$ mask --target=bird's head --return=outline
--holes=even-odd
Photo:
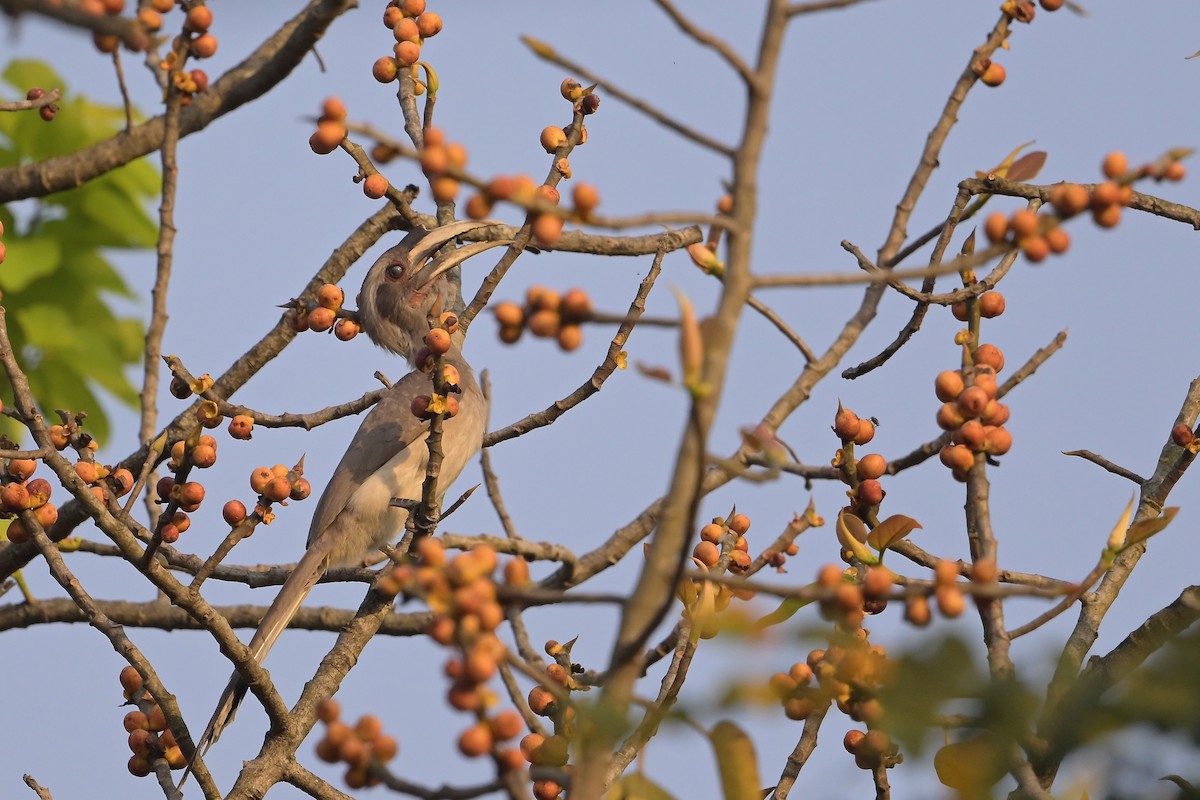
[[[359,297],[359,320],[364,331],[374,343],[411,361],[430,327],[431,319],[452,306],[455,299],[455,290],[445,273],[475,254],[492,247],[509,244],[511,240],[478,242],[437,255],[439,250],[456,237],[475,229],[497,224],[493,221],[462,221],[431,230],[415,228],[397,245],[386,251],[372,266],[365,277]]]

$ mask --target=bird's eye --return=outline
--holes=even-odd
[[[395,263],[386,267],[385,274],[387,279],[391,281],[397,281],[403,278],[405,270],[402,264]]]

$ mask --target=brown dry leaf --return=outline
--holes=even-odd
[[[1045,163],[1047,156],[1046,151],[1034,151],[1023,156],[1015,161],[1007,170],[1007,180],[1018,182],[1025,182],[1033,179],[1041,170]]]
[[[667,368],[660,366],[649,365],[642,362],[636,362],[635,367],[642,376],[669,384],[675,382],[671,373]]]
[[[898,514],[891,516],[884,520],[871,531],[867,541],[872,547],[881,552],[908,535],[914,530],[922,527],[914,518]]]
[[[985,178],[990,174],[994,174],[1002,178],[1007,177],[1009,170],[1020,154],[1021,151],[1035,142],[1033,140],[1020,145],[1010,152],[1001,163],[992,169],[986,172],[976,172],[976,176],[981,179]]]

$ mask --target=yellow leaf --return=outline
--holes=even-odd
[[[878,563],[878,557],[868,549],[863,541],[854,534],[855,528],[865,528],[861,520],[854,515],[844,511],[839,515],[836,527],[837,531],[837,537],[843,548],[850,551],[857,560],[869,565],[874,565]]]
[[[549,59],[557,58],[557,54],[554,48],[546,43],[532,37],[526,35],[521,37],[521,41],[537,55],[542,58]]]
[[[1114,552],[1119,551],[1125,542],[1126,538],[1126,533],[1131,517],[1136,496],[1132,496],[1123,513],[1109,535],[1106,545],[1107,549]]]
[[[703,337],[690,300],[679,289],[673,289],[680,309],[680,324],[679,349],[684,385],[695,394],[699,392],[703,365]]]
[[[726,800],[760,800],[762,796],[755,751],[751,740],[741,728],[731,721],[723,720],[715,725],[709,735],[716,755],[722,786],[722,797]]]
[[[1131,546],[1146,540],[1166,528],[1171,522],[1179,511],[1179,507],[1169,507],[1164,509],[1162,516],[1151,519],[1142,520],[1133,524],[1130,528],[1126,538],[1125,547]]]

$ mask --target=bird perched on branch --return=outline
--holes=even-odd
[[[427,475],[429,421],[413,416],[413,400],[433,390],[430,376],[416,369],[394,384],[363,421],[318,501],[309,531],[306,552],[279,591],[247,647],[260,664],[316,583],[329,568],[357,564],[391,540],[405,525],[409,511],[391,504],[394,497],[419,502]],[[457,295],[445,273],[471,256],[508,241],[479,242],[436,254],[456,237],[492,222],[457,222],[431,231],[418,227],[378,259],[366,274],[359,297],[359,319],[363,330],[375,344],[408,360],[414,366],[422,341],[442,310],[450,308]],[[480,448],[487,417],[487,402],[456,342],[442,357],[443,364],[457,368],[461,401],[458,415],[443,420],[438,494],[443,493]],[[204,733],[196,743],[196,754],[203,755],[232,720],[248,686],[235,670]]]

